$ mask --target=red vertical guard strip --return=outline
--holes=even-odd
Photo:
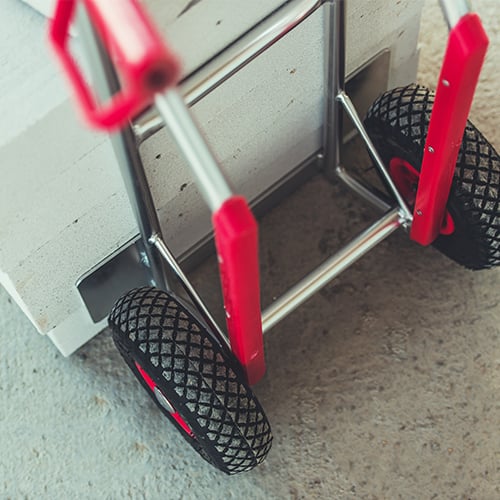
[[[166,47],[163,39],[145,13],[137,0],[122,0],[118,2],[107,0],[80,0],[86,8],[88,16],[102,43],[115,64],[123,88],[104,105],[99,105],[69,51],[68,45],[70,25],[74,16],[77,0],[59,0],[50,27],[49,35],[51,43],[74,90],[78,104],[86,120],[93,126],[110,130],[121,126],[152,102],[155,94],[177,83],[180,72],[180,65],[176,57]]]
[[[260,380],[264,374],[265,368],[261,315],[258,252],[258,233],[257,224],[244,198],[240,196],[233,196],[224,202],[220,209],[213,216],[213,223],[215,231],[215,238],[219,260],[220,270],[229,335],[232,350],[242,365],[246,373],[249,384],[254,384]]]
[[[480,20],[476,14],[471,13],[463,16],[450,32],[446,51],[439,79],[427,136],[416,198],[413,221],[410,233],[411,239],[423,245],[431,244],[439,234],[445,214],[456,162],[475,90],[488,45],[488,39]]]

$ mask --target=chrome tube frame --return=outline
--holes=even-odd
[[[400,227],[411,223],[412,215],[392,180],[376,149],[370,139],[352,102],[345,92],[345,0],[332,0],[327,4],[326,23],[325,95],[325,108],[323,128],[323,163],[326,171],[333,170],[342,181],[371,204],[384,211],[390,210],[391,206],[372,189],[350,176],[341,164],[340,152],[342,133],[342,110],[346,112],[361,136],[374,159],[376,168],[381,172],[397,202],[398,206],[388,213],[304,278],[274,302],[264,311],[262,320],[264,333],[270,329],[351,265]]]
[[[285,293],[264,311],[262,320],[264,333],[270,329],[337,276],[400,227],[402,223],[402,218],[400,210],[395,208],[326,261]]]
[[[405,225],[410,224],[413,218],[413,214],[402,197],[392,179],[383,161],[363,125],[362,121],[357,112],[351,100],[344,90],[341,90],[337,95],[337,99],[341,104],[358,131],[371,155],[375,163],[375,166],[382,175],[399,206],[404,216],[405,221]]]
[[[411,223],[411,214],[389,176],[388,172],[370,140],[355,109],[345,91],[345,0],[293,0],[278,9],[183,83],[186,87],[197,78],[185,95],[185,101],[189,106],[196,103],[270,47],[322,6],[326,8],[325,108],[322,152],[318,154],[325,168],[335,172],[348,186],[386,214],[378,221],[289,290],[263,312],[263,330],[267,331],[312,295],[398,228]],[[178,96],[169,92],[156,101],[157,109],[153,108],[135,120],[131,127],[113,138],[130,199],[139,225],[144,246],[148,249],[148,258],[155,262],[160,257],[162,263],[166,263],[181,283],[207,324],[222,344],[229,345],[226,337],[183,272],[172,253],[164,242],[144,170],[138,151],[139,145],[165,125],[162,115],[166,116],[172,135],[193,138],[199,158],[210,158],[211,154],[197,130],[193,132],[193,124]],[[376,166],[386,179],[399,206],[393,207],[375,190],[350,176],[340,162],[342,111],[347,112],[374,157]],[[212,210],[216,210],[232,191],[216,164],[212,166],[209,159],[207,190],[204,194]],[[100,86],[109,96],[117,87],[118,83],[105,54],[99,52],[90,59],[97,62],[96,73],[101,80]],[[178,135],[174,118],[182,118]],[[183,144],[181,148],[185,154],[191,145]],[[200,165],[202,173],[207,165]],[[181,103],[184,111],[178,113]],[[154,278],[157,285],[162,281]],[[165,277],[163,285],[168,285]]]
[[[345,7],[344,0],[333,0],[326,5],[325,27],[326,35],[325,45],[324,104],[323,127],[323,157],[324,167],[327,172],[332,171],[340,164],[340,151],[342,139],[342,110],[337,98],[338,94],[344,90],[345,86]]]
[[[472,11],[472,8],[469,0],[440,0],[440,3],[443,14],[450,30],[454,27],[463,16]]]
[[[158,94],[155,99],[156,106],[170,134],[174,139],[179,149],[184,156],[187,165],[196,179],[196,185],[212,213],[216,212],[226,200],[233,196],[233,191],[228,181],[216,161],[214,156],[189,111],[184,101],[176,89],[170,89],[164,94]]]
[[[325,3],[329,3],[332,0],[292,0],[272,13],[266,18],[235,41],[220,54],[199,69],[193,74],[186,77],[181,84],[181,88],[188,87],[183,93],[185,102],[191,106],[195,104],[214,90],[264,52],[306,19]],[[148,112],[134,120],[133,128],[138,141],[141,143],[163,127],[162,117],[157,110],[151,108]]]
[[[230,348],[229,339],[221,329],[209,311],[202,299],[199,295],[196,290],[182,270],[175,257],[163,240],[160,235],[154,234],[149,238],[149,242],[154,245],[158,252],[171,268],[175,275],[181,283],[189,297],[196,306],[202,317],[210,328],[215,332],[218,339],[221,340],[226,347]]]
[[[142,161],[139,154],[135,136],[130,126],[126,126],[121,131],[110,136],[112,146],[114,150],[129,199],[141,236],[141,259],[151,285],[167,289],[169,285],[168,272],[164,262],[148,241],[150,234],[161,234],[160,225]],[[96,91],[100,99],[105,100],[111,97],[120,87],[119,81],[113,66],[106,52],[103,48],[83,7],[79,6],[77,12],[76,20],[86,53]]]
[[[341,164],[336,166],[335,173],[340,180],[348,187],[375,208],[384,213],[389,211],[392,207],[389,200],[384,194],[377,191],[374,187],[370,186],[348,174],[347,170]]]
[[[165,290],[173,289],[173,283],[168,277],[173,273],[178,280],[209,327],[214,337],[222,345],[229,347],[229,341],[209,312],[206,306],[180,267],[172,253],[164,242],[159,221],[143,164],[139,154],[137,141],[131,128],[127,125],[119,133],[111,135],[111,140],[130,202],[140,231],[142,244],[145,254],[142,261],[145,265],[145,269],[151,277],[150,281],[152,285]],[[110,97],[119,89],[119,82],[112,63],[103,48],[84,10],[80,9],[78,15],[78,21],[91,66],[91,71],[99,97],[104,100]]]

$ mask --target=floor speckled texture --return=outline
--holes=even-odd
[[[396,233],[274,329],[266,338],[268,373],[255,389],[273,426],[274,444],[266,463],[250,473],[231,478],[218,473],[196,456],[162,417],[122,363],[107,334],[101,334],[68,360],[60,356],[48,340],[38,335],[4,291],[0,291],[0,423],[2,450],[0,461],[0,498],[57,499],[84,498],[289,499],[310,498],[423,499],[440,498],[492,500],[500,498],[500,402],[500,270],[477,272],[464,271],[431,248],[423,249],[412,244],[403,232]],[[332,186],[318,176],[264,218],[261,225],[263,282],[263,300],[266,304],[374,218],[372,212],[339,186]],[[500,146],[497,68],[500,50],[498,1],[478,0],[474,4],[482,15],[493,43],[474,105],[473,120],[494,145]],[[444,27],[434,1],[426,2],[420,81],[431,86],[436,77],[432,64],[440,57]],[[213,258],[195,272],[193,278],[205,295],[212,297],[217,284]],[[364,165],[356,143],[349,150],[354,164]]]

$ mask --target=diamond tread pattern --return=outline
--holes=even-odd
[[[195,437],[188,440],[201,455],[219,469],[229,474],[233,474],[250,470],[263,461],[271,448],[272,438],[270,426],[261,406],[246,383],[236,361],[207,333],[206,329],[190,310],[171,294],[154,288],[147,287],[130,291],[117,301],[109,317],[115,343],[123,356],[131,358],[142,366],[193,431]],[[130,359],[126,360],[131,367]]]
[[[454,260],[472,269],[488,268],[500,264],[500,156],[473,124],[468,121],[467,123],[457,161],[450,199],[455,197],[455,204],[459,205],[462,221],[469,229],[469,236],[475,240],[476,255],[462,255]],[[399,145],[416,158],[419,163],[413,167],[420,168],[431,113],[434,100],[434,93],[425,87],[414,84],[394,89],[383,94],[372,104],[365,118],[365,125],[369,134],[385,162],[390,160],[390,138],[398,136]],[[451,242],[442,242],[446,237],[439,237],[435,246],[454,258]]]

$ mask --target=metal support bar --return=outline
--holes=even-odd
[[[323,138],[324,163],[326,171],[331,173],[340,163],[340,152],[342,133],[342,107],[336,97],[345,88],[345,9],[344,0],[332,0],[325,6],[326,32],[325,62],[324,109]]]
[[[230,349],[230,344],[228,339],[211,314],[201,298],[184,273],[174,256],[160,236],[154,233],[149,239],[149,241],[158,251],[163,258],[169,265],[181,283],[186,292],[195,305],[205,321],[223,345]]]
[[[440,4],[446,21],[450,30],[455,26],[462,17],[472,11],[472,9],[469,0],[440,0]]]
[[[224,51],[221,57],[216,57],[198,70],[193,77],[198,81],[184,94],[185,102],[191,106],[195,104],[247,65],[293,29],[329,0],[296,0],[287,3],[251,29]],[[134,132],[139,142],[143,142],[163,127],[162,117],[153,109],[134,121]],[[189,81],[192,76],[188,76],[184,81]]]
[[[399,209],[394,209],[361,234],[336,254],[323,263],[315,270],[290,289],[264,311],[262,319],[264,332],[266,332],[295,309],[311,297],[334,278],[401,226],[404,219]]]
[[[383,194],[378,192],[371,186],[366,184],[350,175],[342,165],[338,165],[335,170],[337,177],[348,187],[354,192],[363,198],[363,199],[382,212],[387,212],[394,207],[388,202],[390,201],[383,198]]]
[[[383,161],[368,134],[350,98],[343,90],[337,96],[337,98],[342,104],[345,110],[363,139],[375,163],[376,167],[382,175],[401,210],[404,218],[407,222],[411,222],[413,218],[412,212],[409,209],[405,201],[399,192],[385,166]]]
[[[151,234],[161,234],[160,226],[142,161],[139,154],[134,133],[130,127],[124,127],[121,131],[110,136],[111,142],[119,165],[126,189],[142,238],[142,250],[144,254],[142,260],[148,273],[151,284],[164,289],[168,288],[167,272],[164,263],[160,257],[153,249],[148,240]],[[80,30],[97,93],[101,99],[106,100],[120,89],[120,84],[111,62],[106,52],[102,47],[84,8],[78,8],[77,23]]]
[[[228,181],[220,169],[211,151],[199,130],[184,101],[176,89],[168,91],[162,95],[158,94],[155,99],[156,105],[163,119],[164,123],[186,160],[187,165],[193,174],[198,188],[212,213],[216,212],[227,199],[231,197],[233,192]]]

